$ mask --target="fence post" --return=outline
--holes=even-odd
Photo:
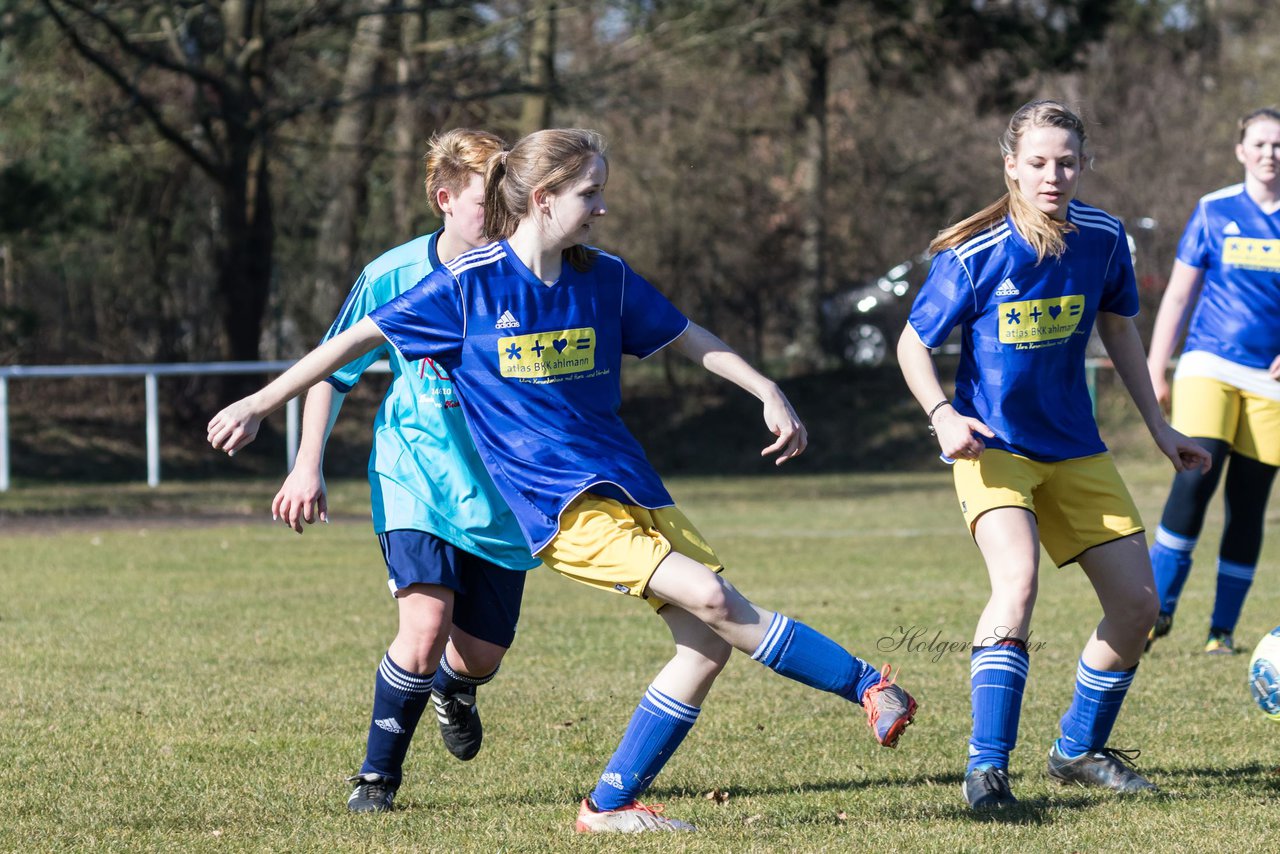
[[[8,415],[8,399],[7,392],[8,378],[0,375],[0,492],[8,491],[10,487],[10,479]]]
[[[157,487],[160,482],[160,447],[158,401],[157,378],[155,373],[147,373],[145,377],[147,481],[149,487]]]
[[[286,403],[286,471],[291,472],[296,460],[299,443],[299,397],[293,397]]]

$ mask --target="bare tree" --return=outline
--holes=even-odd
[[[553,97],[555,84],[556,15],[557,7],[556,0],[536,0],[532,5],[528,15],[529,27],[526,80],[527,90],[524,96],[519,126],[522,135],[551,126]]]
[[[337,111],[331,134],[326,168],[323,174],[325,199],[316,244],[315,286],[310,301],[314,318],[328,318],[338,307],[354,271],[358,220],[362,214],[366,174],[372,158],[372,150],[366,143],[374,111],[374,100],[357,96],[374,88],[388,24],[386,12],[395,0],[374,0],[369,13],[357,23],[347,56],[340,97],[342,105]]]

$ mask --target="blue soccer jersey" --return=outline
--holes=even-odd
[[[1185,264],[1204,270],[1204,286],[1190,324],[1185,351],[1205,351],[1251,368],[1268,368],[1280,351],[1280,210],[1267,215],[1247,193],[1241,183],[1204,196],[1189,220],[1180,241],[1176,257]]]
[[[560,514],[573,498],[586,490],[646,508],[670,507],[673,501],[637,443],[619,418],[621,354],[649,357],[685,332],[689,321],[663,296],[617,257],[598,252],[591,270],[582,273],[565,264],[558,282],[548,285],[537,279],[504,241],[464,254],[427,277],[419,286],[370,315],[395,348],[407,359],[431,358],[448,370],[485,464],[516,515],[534,554],[558,534]]]
[[[368,466],[375,531],[415,530],[428,532],[468,552],[508,569],[526,570],[539,565],[525,546],[516,520],[483,465],[465,423],[446,370],[426,358],[412,364],[386,344],[340,368],[328,380],[339,392],[349,392],[373,363],[384,357],[389,360],[393,378],[375,417],[373,446]],[[435,249],[439,231],[386,252],[365,268],[324,340],[340,334],[377,308],[407,291],[440,264]]]
[[[1075,228],[1065,234],[1066,252],[1039,262],[1035,252],[1008,218],[996,227],[936,256],[910,314],[909,323],[926,347],[935,348],[959,325],[963,331],[962,352],[953,404],[958,412],[980,419],[997,434],[986,445],[1047,463],[1105,452],[1095,421],[1085,375],[1085,349],[1099,310],[1133,317],[1140,305],[1126,236],[1119,221],[1101,210],[1073,201],[1067,219]]]

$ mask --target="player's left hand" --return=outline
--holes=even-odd
[[[1154,437],[1159,448],[1172,462],[1176,471],[1188,471],[1199,470],[1202,474],[1208,472],[1212,464],[1212,457],[1201,445],[1166,424]]]
[[[776,453],[775,465],[780,465],[803,452],[807,446],[807,431],[787,399],[779,389],[775,394],[765,400],[764,411],[764,420],[770,431],[779,438],[761,451],[761,457]]]
[[[1269,367],[1269,374],[1273,379],[1280,380],[1280,355],[1277,355]]]
[[[244,398],[223,409],[210,420],[207,429],[207,439],[214,449],[223,450],[230,456],[234,456],[235,452],[251,443],[256,437],[262,420],[250,402],[251,398]]]

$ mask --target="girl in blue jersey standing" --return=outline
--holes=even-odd
[[[766,427],[778,438],[762,452],[784,462],[804,451],[807,433],[778,386],[757,372],[715,336],[690,321],[621,259],[585,246],[602,215],[608,168],[602,138],[589,130],[547,130],[532,134],[489,163],[486,175],[485,231],[498,242],[462,255],[307,356],[264,390],[232,405],[210,420],[208,438],[214,446],[231,452],[252,440],[262,417],[339,365],[388,340],[406,359],[432,358],[448,371],[485,464],[520,523],[531,550],[556,572],[604,591],[645,600],[667,622],[676,652],[651,683],[594,789],[581,803],[575,829],[583,833],[693,830],[638,800],[688,733],[715,678],[736,648],[780,674],[862,705],[877,742],[892,748],[915,713],[916,702],[888,677],[805,624],[753,604],[722,577],[720,560],[674,502],[619,416],[621,355],[650,356],[668,345],[761,399]]]
[[[1061,735],[1049,749],[1048,772],[1051,778],[1128,793],[1155,788],[1133,769],[1130,755],[1106,746],[1158,607],[1138,513],[1097,431],[1085,377],[1085,346],[1094,325],[1158,447],[1179,471],[1208,467],[1208,454],[1165,423],[1145,370],[1144,351],[1131,317],[1138,312],[1138,297],[1126,239],[1118,219],[1074,199],[1083,166],[1085,131],[1082,121],[1059,102],[1036,100],[1015,112],[1001,141],[1007,194],[994,204],[941,232],[930,246],[936,257],[898,345],[899,362],[911,391],[924,408],[944,457],[951,461],[962,513],[986,563],[992,592],[975,631],[971,667],[972,730],[963,794],[974,809],[1014,805],[1007,774],[1030,662],[1026,645],[1037,591],[1040,545],[1060,567],[1077,562],[1095,588],[1104,615],[1080,655],[1073,701],[1061,721]],[[963,331],[963,344],[954,401],[946,398],[930,355],[957,326]]]
[[[1254,576],[1262,546],[1266,505],[1280,459],[1280,111],[1264,107],[1241,118],[1235,154],[1245,170],[1245,182],[1210,193],[1200,200],[1182,235],[1172,273],[1156,319],[1148,361],[1151,379],[1161,403],[1168,406],[1170,391],[1165,372],[1193,304],[1189,333],[1174,378],[1172,424],[1211,450],[1215,465],[1206,473],[1194,470],[1176,474],[1150,553],[1161,603],[1151,639],[1168,634],[1208,506],[1225,469],[1225,523],[1218,554],[1216,593],[1205,650],[1209,654],[1234,653],[1233,632]]]
[[[307,393],[297,462],[273,501],[272,514],[301,534],[304,524],[328,516],[322,465],[326,441],[344,398],[376,361],[387,358],[393,378],[375,417],[369,468],[372,517],[398,610],[398,630],[377,668],[364,758],[346,803],[355,813],[391,810],[402,780],[404,760],[423,712],[432,705],[446,748],[461,761],[474,758],[482,746],[483,730],[476,703],[477,689],[492,680],[515,635],[527,570],[539,565],[529,552],[515,519],[479,458],[444,371],[427,360],[412,364],[387,345],[341,367]],[[386,252],[365,267],[325,339],[335,337],[378,307],[414,287],[430,270],[483,243],[483,169],[489,158],[505,149],[503,141],[489,132],[457,128],[431,138],[425,158],[427,197],[444,227]]]

